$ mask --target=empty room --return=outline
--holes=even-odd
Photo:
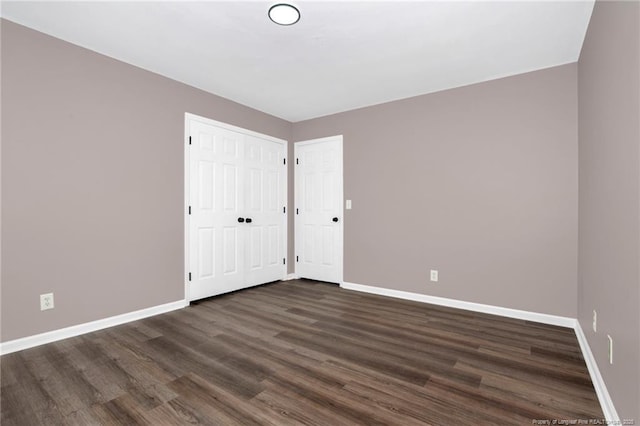
[[[5,425],[463,425],[640,424],[640,1],[472,1],[142,1],[1,1],[0,6],[1,231],[0,274],[0,424]]]

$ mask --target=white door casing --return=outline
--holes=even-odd
[[[343,162],[342,135],[300,142],[294,144],[295,160],[295,228],[296,276],[336,283],[343,283],[343,237],[344,217],[342,204],[343,194]]]
[[[286,141],[262,135],[190,114],[186,114],[185,123],[185,205],[185,265],[186,269],[185,298],[190,301],[280,279],[286,275],[286,215],[283,211],[286,207]]]

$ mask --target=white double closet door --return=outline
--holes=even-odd
[[[186,292],[188,300],[195,300],[281,279],[286,276],[286,141],[273,138],[188,114],[186,124],[189,139],[188,152],[188,244],[187,257],[188,279]]]

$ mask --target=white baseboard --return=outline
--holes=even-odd
[[[585,335],[578,321],[576,321],[575,332],[592,381],[605,418],[608,422],[608,424],[621,424],[616,410],[607,389]]]
[[[26,337],[0,343],[0,355],[7,354],[72,337],[137,320],[183,308],[190,304],[185,300],[177,301],[115,316],[81,324]],[[291,280],[299,278],[296,274],[292,273],[287,275],[282,281]]]
[[[597,365],[581,327],[577,319],[495,306],[457,300],[389,289],[345,282],[340,286],[346,289],[385,296],[421,302],[484,313],[566,327],[574,329],[587,367],[605,418],[609,424],[619,424],[620,420]]]
[[[578,321],[573,318],[558,316],[452,299],[396,290],[347,282],[343,282],[339,286],[345,289],[414,301],[484,313],[566,327],[574,329],[586,364],[605,418],[611,424],[618,424],[620,420],[600,372],[585,335]],[[118,325],[179,309],[188,306],[188,302],[184,300],[177,301],[86,323],[22,338],[0,343],[0,355],[6,354],[53,342]],[[297,274],[288,274],[282,281],[297,279]]]
[[[72,337],[141,319],[183,308],[189,304],[184,300],[181,300],[165,304],[98,320],[35,335],[0,343],[0,355],[6,354],[61,340]]]
[[[377,287],[344,282],[340,286],[346,289],[403,299],[444,306],[472,311],[537,322],[571,328],[575,328],[576,319],[568,317],[558,316],[533,312],[502,307],[458,300],[421,294]]]

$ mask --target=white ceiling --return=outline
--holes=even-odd
[[[590,1],[412,1],[340,2],[296,1],[303,17],[296,25],[288,27],[274,25],[267,17],[268,8],[277,1],[174,2],[2,2],[1,14],[4,18],[293,122],[376,104],[577,61],[594,4]]]

